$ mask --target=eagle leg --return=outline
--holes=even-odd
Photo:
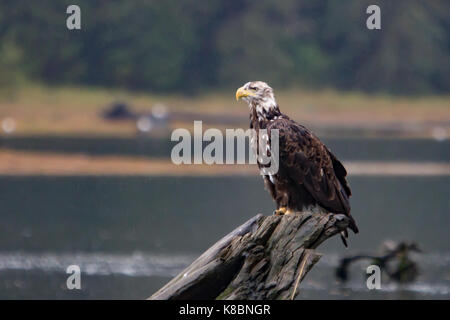
[[[291,210],[286,207],[281,207],[277,209],[275,209],[273,214],[276,215],[286,215],[294,213],[295,212]]]
[[[285,213],[289,210],[285,207],[279,207],[281,208],[276,209],[273,214],[276,215],[282,215],[287,214]]]

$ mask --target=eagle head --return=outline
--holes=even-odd
[[[276,101],[274,95],[273,90],[267,83],[260,81],[254,81],[252,82],[248,82],[241,87],[236,91],[236,100],[239,100],[241,98],[248,103],[250,108],[256,108],[257,113],[267,113],[275,109],[278,109]]]

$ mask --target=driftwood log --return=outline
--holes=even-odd
[[[291,214],[283,216],[264,216],[260,214],[249,220],[216,243],[182,272],[154,294],[149,299],[159,300],[186,299],[227,299],[231,300],[274,299],[292,299],[296,297],[299,291],[298,285],[308,272],[322,256],[314,250],[324,241],[343,230],[348,224],[348,219],[345,215],[322,214],[314,214],[305,212]]]

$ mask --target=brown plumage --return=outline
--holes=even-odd
[[[271,130],[278,130],[279,138],[279,168],[277,173],[272,175],[263,175],[265,185],[276,203],[277,209],[285,208],[289,211],[298,211],[329,212],[337,214],[344,214],[350,218],[349,228],[357,234],[358,229],[354,220],[350,213],[350,202],[351,190],[346,178],[347,172],[343,165],[331,151],[307,128],[297,123],[281,112],[275,100],[272,89],[264,82],[257,81],[247,83],[236,92],[237,99],[242,98],[249,103],[250,111],[250,127],[256,130],[256,135],[260,134],[258,129],[266,129],[270,147]],[[258,150],[259,135],[258,138],[253,140],[253,149]],[[340,235],[346,246],[347,231]],[[260,170],[267,166],[258,162]]]

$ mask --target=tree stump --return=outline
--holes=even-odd
[[[246,300],[275,299],[294,299],[299,292],[298,285],[308,272],[321,257],[314,249],[324,241],[348,227],[349,219],[343,215],[300,212],[282,216],[264,216],[260,214],[254,217],[217,242],[182,272],[149,298],[153,300],[213,299]]]

